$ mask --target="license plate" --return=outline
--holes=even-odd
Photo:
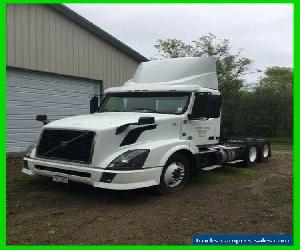
[[[53,181],[55,182],[64,183],[68,183],[68,178],[63,176],[54,175],[53,177]]]

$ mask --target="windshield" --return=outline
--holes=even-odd
[[[124,92],[122,93],[108,93],[105,97],[100,107],[98,112],[136,112],[174,114],[181,114],[186,111],[191,93],[187,92]]]

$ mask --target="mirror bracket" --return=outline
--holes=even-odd
[[[50,124],[50,120],[47,119],[47,115],[36,115],[36,120],[41,122],[45,125],[47,125],[49,122]]]

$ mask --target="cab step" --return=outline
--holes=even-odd
[[[208,167],[202,168],[201,169],[201,170],[208,171],[221,167],[223,165],[213,165]]]
[[[233,164],[243,162],[245,160],[233,160],[235,161],[227,162],[225,163],[227,164]]]

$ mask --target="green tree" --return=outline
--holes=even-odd
[[[257,104],[259,107],[261,114],[261,122],[267,125],[270,132],[271,136],[284,135],[292,135],[293,121],[293,71],[291,68],[281,67],[272,67],[266,69],[264,77],[260,81],[258,86],[256,87],[255,92],[257,99]]]
[[[193,56],[193,48],[192,46],[187,44],[180,40],[174,39],[168,39],[164,40],[160,39],[156,42],[158,43],[153,46],[158,49],[161,54],[162,57],[167,58],[176,58],[180,57]]]
[[[235,130],[238,134],[250,136],[263,136],[261,137],[270,136],[274,137],[277,136],[291,136],[293,127],[293,70],[289,68],[272,67],[266,69],[263,76],[258,83],[257,86],[251,89],[247,89],[240,92],[240,103],[237,115],[239,122],[239,126],[235,126]]]
[[[204,35],[195,40],[190,45],[180,40],[174,39],[158,40],[155,46],[163,58],[173,58],[191,56],[202,56],[207,55],[215,57],[216,59],[217,72],[219,84],[219,88],[222,94],[222,123],[221,130],[222,136],[230,136],[234,134],[235,125],[237,122],[237,108],[239,107],[240,97],[240,92],[243,85],[243,81],[242,76],[247,73],[248,67],[251,63],[250,59],[241,56],[241,51],[233,53],[228,39],[220,39],[210,33],[208,35]]]

